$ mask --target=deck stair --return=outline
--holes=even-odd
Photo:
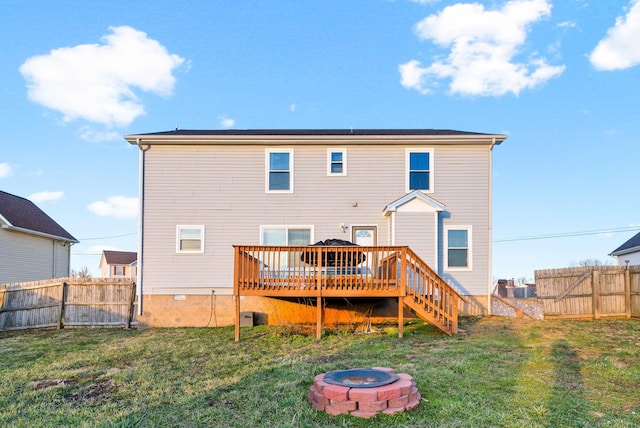
[[[458,330],[458,300],[462,298],[449,284],[432,270],[425,262],[410,249],[407,249],[406,277],[404,281],[406,292],[403,302],[416,316],[433,325],[450,336]]]

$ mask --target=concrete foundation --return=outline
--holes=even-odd
[[[231,295],[187,295],[144,295],[142,301],[142,315],[137,316],[138,324],[142,327],[214,327],[235,325],[235,298]],[[393,322],[397,320],[397,300],[392,298],[376,299],[342,298],[340,299],[323,299],[323,321],[325,325],[348,325],[355,327],[371,323]],[[302,298],[283,299],[249,296],[242,296],[240,304],[241,312],[254,312],[253,323],[276,325],[291,323],[316,323],[316,299]],[[487,296],[465,296],[469,303],[460,302],[460,315],[486,315]],[[415,316],[406,308],[403,316],[410,319]]]

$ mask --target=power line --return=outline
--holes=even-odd
[[[138,233],[136,232],[132,233],[110,236],[101,237],[83,238],[79,238],[80,241],[95,240],[108,239],[117,238],[135,235]]]
[[[534,240],[548,239],[580,236],[595,235],[605,233],[616,233],[640,230],[640,226],[629,226],[631,227],[603,229],[599,230],[581,231],[559,233],[542,235],[535,235],[501,239],[497,239],[493,240],[494,243],[519,241]]]

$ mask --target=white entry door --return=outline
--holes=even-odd
[[[352,226],[352,242],[358,245],[363,246],[377,246],[377,226]]]

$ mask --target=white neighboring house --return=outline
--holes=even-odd
[[[137,253],[135,252],[118,251],[110,250],[103,250],[99,265],[102,278],[131,278],[135,279],[137,274]]]
[[[0,284],[33,281],[70,276],[70,249],[72,245],[79,242],[75,238],[32,202],[24,198],[0,191]]]
[[[622,266],[629,265],[640,265],[640,232],[639,232],[616,249],[611,253],[609,255],[617,258],[617,264]]]

